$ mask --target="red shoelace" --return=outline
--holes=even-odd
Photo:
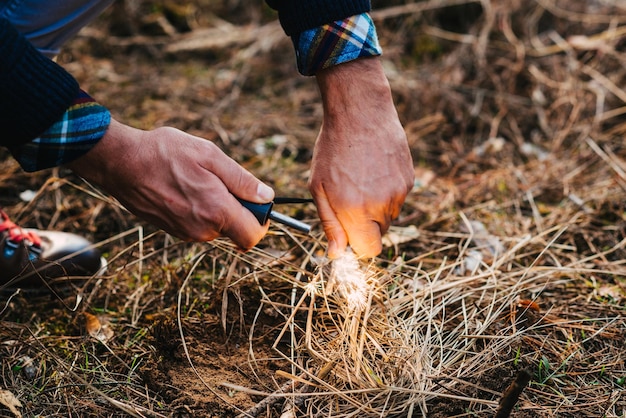
[[[10,240],[15,243],[19,243],[26,240],[34,246],[39,247],[41,246],[41,240],[39,236],[35,233],[31,231],[26,231],[21,228],[11,221],[7,214],[0,210],[0,234],[7,231]]]

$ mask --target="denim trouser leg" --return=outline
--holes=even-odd
[[[114,1],[112,0],[0,0],[0,16],[7,19],[37,48],[44,54],[50,57],[57,55],[63,43],[73,36],[83,27],[89,23]]]

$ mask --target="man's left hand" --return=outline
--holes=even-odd
[[[324,111],[323,124],[315,145],[309,188],[315,200],[322,223],[329,242],[328,252],[329,258],[336,258],[344,252],[348,243],[359,257],[374,257],[382,251],[382,236],[388,229],[392,220],[398,217],[402,204],[413,186],[414,170],[406,136],[399,120],[392,98],[389,84],[378,58],[363,58],[322,70],[316,75],[322,96]]]

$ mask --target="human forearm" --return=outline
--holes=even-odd
[[[367,13],[370,9],[369,1],[327,0],[313,0],[298,2],[286,0],[271,0],[267,3],[278,9],[281,23],[293,42],[296,51],[298,70],[304,75],[315,75],[321,92],[324,110],[324,119],[314,150],[309,188],[314,197],[329,244],[328,253],[331,258],[338,257],[349,243],[359,256],[372,257],[378,254],[382,247],[381,235],[387,230],[392,219],[398,216],[402,204],[413,183],[412,161],[405,135],[393,103],[390,87],[377,56],[382,54],[373,22]],[[309,7],[317,8],[309,12],[317,18],[324,15],[319,10],[336,12],[338,8],[349,7],[340,13],[313,21],[303,17],[302,12]]]
[[[394,106],[389,82],[385,75],[380,58],[364,58],[355,61],[332,67],[316,73],[316,79],[321,95],[324,112],[324,122],[329,122],[337,119],[346,120],[342,117],[348,113],[350,117],[350,122],[363,126],[369,124],[369,119],[364,119],[367,114],[374,113],[377,108],[393,114],[395,120],[397,120],[397,113]]]
[[[332,67],[317,74],[324,110],[323,125],[316,142],[309,185],[316,202],[329,243],[329,256],[334,257],[340,255],[348,243],[360,256],[373,257],[382,250],[381,236],[388,228],[392,220],[397,217],[406,196],[413,186],[413,164],[405,134],[393,103],[390,87],[378,58],[367,58]]]

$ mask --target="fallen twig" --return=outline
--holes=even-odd
[[[532,375],[526,370],[521,370],[518,374],[515,380],[510,384],[508,388],[504,391],[494,418],[508,418],[510,415],[522,392],[529,382]]]

